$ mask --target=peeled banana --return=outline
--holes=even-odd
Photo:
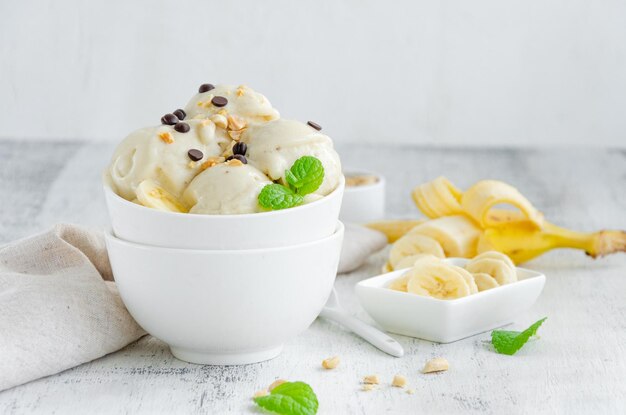
[[[618,252],[626,252],[626,232],[609,230],[592,233],[580,233],[556,226],[546,221],[543,215],[514,187],[504,182],[493,180],[479,181],[463,193],[444,177],[439,178],[416,187],[412,193],[412,197],[417,206],[430,220],[424,221],[391,221],[374,223],[369,226],[382,231],[388,236],[389,241],[400,245],[391,249],[389,259],[383,270],[389,271],[397,268],[400,263],[403,267],[411,265],[412,259],[404,259],[419,254],[431,254],[440,258],[441,253],[436,244],[414,236],[419,235],[435,241],[446,256],[470,258],[485,251],[497,251],[506,254],[509,267],[527,261],[555,248],[570,248],[581,249],[594,258]],[[490,261],[483,261],[481,267],[487,271],[476,273],[494,276],[495,265]],[[495,282],[499,284],[511,278],[511,274],[499,270]],[[492,282],[481,276],[481,285],[493,286]],[[500,206],[507,206],[514,209],[504,209]]]

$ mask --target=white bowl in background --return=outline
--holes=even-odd
[[[358,186],[346,186],[344,192],[343,200],[339,217],[344,223],[365,223],[380,220],[385,217],[385,180],[383,176],[377,173],[363,170],[349,170],[344,172],[346,177],[357,175],[369,175],[378,177],[378,181],[373,184]]]
[[[393,290],[386,288],[390,282],[403,274],[407,269],[398,270],[361,281],[356,286],[355,290],[360,303],[367,312],[381,327],[390,332],[440,343],[449,343],[511,323],[518,315],[531,307],[540,295],[545,283],[545,275],[538,272],[517,267],[518,281],[516,282],[453,300],[442,300]],[[459,258],[451,258],[444,261],[463,267],[470,260]]]
[[[197,250],[154,247],[124,241],[106,232],[106,243],[113,273],[123,301],[131,315],[148,333],[168,343],[175,358],[194,363],[224,365],[246,364],[271,359],[279,354],[285,342],[307,329],[319,314],[331,292],[336,274],[344,231],[343,223],[336,221],[334,234],[317,241],[281,248],[245,250]]]
[[[342,176],[338,187],[332,193],[314,202],[288,209],[260,213],[229,215],[212,215],[166,212],[145,207],[122,198],[112,190],[110,179],[105,172],[103,179],[105,197],[114,234],[119,238],[127,241],[154,246],[191,249],[248,249],[282,247],[315,241],[332,235],[335,230],[342,201],[345,181]]]

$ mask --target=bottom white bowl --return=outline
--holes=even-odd
[[[356,285],[356,294],[362,306],[372,318],[386,330],[390,332],[446,344],[511,323],[517,315],[531,307],[540,295],[545,283],[545,275],[537,272],[517,267],[518,281],[516,282],[453,300],[441,300],[393,290],[386,288],[390,282],[405,273],[407,269],[395,271],[361,281]],[[444,261],[463,267],[470,260],[459,258],[451,258]]]
[[[284,343],[308,328],[322,309],[332,289],[337,269],[344,229],[339,221],[337,228],[332,236],[313,242],[288,247],[250,250],[197,250],[162,248],[142,245],[121,240],[110,233],[106,233],[106,243],[115,279],[122,298],[131,315],[149,333],[167,343],[175,357],[192,363],[230,365],[253,363],[273,358],[279,354]]]

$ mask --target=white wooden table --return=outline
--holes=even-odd
[[[618,255],[593,262],[580,252],[561,251],[548,254],[526,265],[547,273],[547,285],[536,306],[516,320],[515,328],[523,328],[544,315],[549,318],[540,331],[541,339],[530,343],[514,357],[495,354],[488,344],[488,333],[445,345],[394,335],[406,349],[405,357],[398,359],[384,354],[360,339],[328,321],[317,320],[310,329],[286,345],[284,352],[272,361],[239,367],[195,366],[174,359],[163,342],[148,336],[122,350],[74,369],[0,393],[0,414],[42,413],[70,414],[103,413],[205,413],[209,414],[260,413],[250,401],[251,394],[278,378],[307,381],[316,390],[320,403],[319,414],[444,413],[597,413],[626,413],[626,255]],[[607,227],[626,229],[626,152],[622,150],[567,149],[533,150],[435,149],[431,148],[348,145],[339,148],[345,166],[381,171],[388,178],[388,216],[407,217],[418,215],[409,198],[410,186],[445,174],[462,188],[481,178],[497,178],[513,183],[555,223],[582,230],[593,230]],[[113,144],[0,142],[0,243],[31,234],[62,221],[105,226],[107,219],[98,178],[112,151]],[[338,278],[336,284],[342,303],[362,320],[371,321],[355,301],[352,288],[357,281],[377,273],[385,253],[379,253],[358,271]],[[415,393],[411,395],[386,385],[375,391],[362,392],[359,383],[363,376],[377,372],[387,384],[396,372],[406,375]],[[423,375],[419,372],[425,360],[440,355],[450,360],[451,370],[438,375]],[[322,358],[338,354],[342,363],[334,372],[320,369]]]

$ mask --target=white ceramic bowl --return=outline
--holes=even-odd
[[[224,365],[253,363],[273,358],[280,353],[283,344],[308,328],[322,309],[332,289],[337,269],[344,229],[340,222],[335,222],[335,231],[332,235],[314,242],[281,248],[246,250],[196,250],[153,247],[127,242],[106,233],[106,243],[115,279],[122,298],[131,315],[150,334],[168,343],[175,358],[194,363]]]
[[[440,343],[449,343],[511,323],[518,315],[531,307],[540,295],[545,283],[545,275],[531,270],[517,268],[518,278],[517,282],[454,300],[442,300],[396,291],[386,288],[390,282],[404,273],[408,269],[399,270],[361,281],[356,285],[356,293],[361,304],[371,317],[387,331]],[[458,257],[445,260],[455,265],[463,266],[469,261]]]
[[[132,242],[161,247],[196,249],[248,249],[282,247],[315,241],[332,235],[335,230],[341,205],[345,182],[342,175],[339,186],[332,193],[317,201],[285,210],[249,214],[231,215],[208,215],[165,212],[149,208],[130,202],[119,196],[112,190],[109,176],[105,173],[103,177],[105,197],[114,234],[119,238]]]
[[[350,223],[365,223],[380,220],[385,217],[385,180],[383,176],[377,173],[363,170],[346,171],[346,176],[355,175],[370,175],[378,177],[378,182],[369,185],[355,186],[346,186],[344,192],[343,200],[339,217],[343,222]]]

